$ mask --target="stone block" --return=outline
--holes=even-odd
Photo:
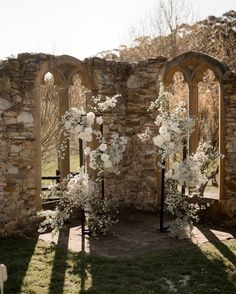
[[[9,109],[13,106],[13,103],[1,97],[0,98],[0,113],[3,111],[5,111]]]
[[[19,123],[21,122],[26,125],[33,125],[34,119],[33,115],[32,114],[28,112],[22,111],[17,117],[17,122]]]
[[[134,75],[130,75],[127,81],[127,87],[131,89],[136,89],[141,88],[141,83],[140,78]]]
[[[19,171],[18,167],[12,166],[8,168],[8,173],[10,174],[14,174],[15,175],[19,173]]]

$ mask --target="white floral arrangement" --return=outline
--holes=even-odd
[[[106,140],[101,131],[96,130],[94,127],[95,122],[99,125],[103,125],[103,119],[101,113],[96,117],[95,113],[91,111],[87,113],[83,108],[71,108],[61,117],[61,131],[60,135],[63,135],[63,141],[60,147],[59,154],[62,159],[65,155],[67,140],[70,140],[71,135],[75,136],[83,141],[83,149],[84,155],[88,157],[89,161],[89,167],[97,171],[98,178],[91,180],[85,171],[85,167],[81,167],[76,175],[69,175],[63,182],[52,188],[52,193],[60,193],[60,199],[55,211],[44,211],[40,214],[46,218],[41,224],[39,231],[43,233],[49,226],[55,232],[61,229],[65,222],[76,209],[82,209],[85,213],[88,225],[93,235],[105,234],[116,220],[114,217],[114,205],[101,195],[99,185],[103,177],[105,170],[119,174],[119,164],[123,157],[127,143],[127,138],[118,134],[113,133],[109,141]],[[120,95],[116,95],[112,97],[106,97],[105,101],[102,101],[100,96],[97,101],[97,108],[102,111],[108,110],[110,108],[114,108]],[[99,145],[95,150],[86,145],[94,139],[98,140]]]
[[[144,131],[140,133],[137,134],[138,137],[141,141],[142,142],[144,143],[150,140],[151,139],[152,131],[151,132],[150,127],[146,127]]]
[[[117,103],[117,99],[118,99],[122,96],[119,94],[117,94],[111,97],[106,96],[104,97],[101,95],[91,97],[96,105],[94,108],[95,111],[98,112],[103,112],[116,107]]]
[[[60,229],[62,229],[66,220],[68,220],[76,211],[84,211],[88,228],[93,236],[97,236],[101,234],[106,234],[110,229],[112,225],[118,221],[116,214],[116,210],[113,203],[105,198],[103,200],[100,194],[99,183],[89,179],[88,175],[84,171],[84,167],[81,167],[75,176],[70,176],[64,181],[63,186],[60,190],[60,198],[59,202],[54,210],[45,210],[40,213],[40,215],[46,218],[40,225],[39,232],[43,233],[49,228],[52,230],[52,234],[58,233]]]
[[[196,204],[190,203],[189,198],[192,196],[179,191],[180,187],[190,188],[187,191],[196,190],[204,183],[206,183],[207,179],[204,168],[205,164],[210,158],[200,149],[195,153],[190,156],[187,151],[189,138],[194,129],[195,119],[187,115],[187,110],[185,105],[182,101],[175,109],[170,109],[170,102],[171,94],[165,91],[161,82],[159,95],[157,99],[152,103],[148,110],[151,111],[157,110],[158,114],[155,119],[154,123],[158,128],[158,134],[152,138],[154,144],[157,148],[157,152],[160,156],[159,166],[165,169],[165,186],[166,198],[165,203],[166,209],[175,217],[170,227],[171,235],[180,238],[190,237],[194,221],[198,221],[198,211],[206,207]],[[141,141],[149,140],[151,136],[149,129],[138,135]],[[186,158],[181,158],[177,155],[182,153],[184,148],[186,149]],[[171,162],[169,169],[166,169],[166,162]]]

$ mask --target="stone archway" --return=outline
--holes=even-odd
[[[60,88],[60,93],[63,104],[63,111],[67,109],[68,89],[72,82],[74,74],[79,74],[85,87],[91,90],[93,95],[98,94],[112,96],[120,92],[121,96],[118,108],[107,114],[104,126],[104,131],[108,137],[115,129],[129,138],[129,145],[127,149],[127,159],[122,166],[120,176],[107,178],[106,185],[106,190],[108,197],[113,197],[125,206],[148,210],[154,210],[159,204],[160,196],[158,188],[160,185],[159,181],[155,154],[150,150],[151,146],[140,148],[137,135],[142,127],[152,125],[153,120],[150,114],[146,110],[157,95],[157,77],[162,76],[165,83],[169,84],[175,72],[180,71],[183,75],[190,88],[189,103],[192,108],[188,110],[192,115],[197,111],[197,86],[205,70],[210,69],[214,74],[220,85],[220,152],[225,155],[220,164],[221,186],[220,202],[222,211],[229,216],[236,216],[236,148],[235,134],[236,120],[236,74],[228,69],[224,64],[209,56],[194,52],[190,52],[181,55],[168,62],[165,58],[160,57],[135,64],[122,62],[106,61],[96,57],[80,61],[70,56],[65,55],[57,57],[50,55],[25,53],[1,62],[0,69],[0,229],[0,235],[14,232],[19,226],[23,227],[41,206],[40,194],[41,187],[40,108],[40,85],[46,72],[51,72]],[[65,162],[65,175],[69,164]],[[194,137],[192,143],[194,148]]]
[[[199,82],[203,81],[203,75],[206,70],[210,70],[214,73],[215,77],[219,84],[219,151],[221,154],[225,154],[225,120],[224,97],[223,79],[225,74],[229,69],[225,64],[212,57],[205,54],[194,52],[187,52],[177,57],[166,63],[162,70],[161,75],[164,85],[168,85],[172,82],[173,76],[176,72],[180,72],[184,75],[184,80],[188,85],[189,89],[188,106],[188,114],[194,117],[198,117],[198,86]],[[225,195],[225,167],[224,160],[222,157],[219,164],[220,200],[224,199]],[[191,136],[189,143],[189,150],[190,154],[196,150],[198,145],[199,135],[199,127],[198,122],[196,122],[194,131]]]
[[[35,171],[36,175],[35,179],[36,185],[36,192],[37,198],[40,196],[42,190],[41,183],[42,174],[41,167],[41,137],[40,114],[40,87],[42,83],[45,73],[49,72],[54,75],[55,84],[57,85],[59,97],[59,118],[69,109],[69,88],[72,83],[72,79],[75,74],[79,74],[83,85],[86,85],[87,88],[92,89],[93,87],[92,82],[90,78],[85,64],[81,61],[73,57],[67,55],[63,55],[54,58],[50,58],[49,62],[43,63],[37,75],[35,82],[35,102],[36,106],[35,111],[35,125],[37,125],[37,130],[35,133],[35,150],[36,154],[35,161]],[[59,169],[61,180],[65,178],[70,172],[70,155],[69,142],[67,144],[64,157],[59,159]],[[38,207],[40,207],[40,199],[38,199]]]

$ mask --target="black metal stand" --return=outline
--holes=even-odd
[[[103,200],[105,197],[105,185],[104,178],[105,178],[103,173],[101,183],[101,196]],[[103,124],[101,124],[100,127],[100,131],[103,136]]]
[[[186,159],[187,155],[187,148],[185,143],[184,141],[183,154],[183,161]],[[182,191],[182,195],[185,195],[185,185],[183,185],[182,188],[181,193]]]
[[[84,163],[83,162],[83,157],[84,159],[83,152],[83,142],[80,138],[79,141],[79,153],[80,167],[82,167]]]
[[[85,249],[84,245],[85,240],[84,239],[85,235],[89,235],[90,233],[90,231],[86,229],[85,228],[85,223],[86,219],[84,210],[82,211],[81,222],[82,238],[82,253]],[[80,165],[80,169],[84,164],[83,147],[83,142],[80,138],[79,140],[79,155]]]
[[[164,227],[164,212],[165,196],[165,167],[164,169],[165,164],[165,160],[163,160],[162,165],[163,166],[161,172],[161,195],[160,212],[160,232],[169,232],[168,229],[168,227]]]

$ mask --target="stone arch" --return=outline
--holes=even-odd
[[[93,89],[93,83],[88,73],[85,63],[71,56],[65,55],[55,57],[49,55],[47,60],[41,63],[40,68],[37,73],[35,80],[34,94],[35,100],[35,180],[36,190],[37,200],[36,198],[37,207],[40,208],[41,202],[40,198],[41,190],[41,133],[40,110],[41,107],[40,102],[40,87],[43,82],[44,75],[48,72],[54,75],[55,82],[58,86],[60,101],[59,111],[59,115],[63,115],[67,110],[69,105],[68,100],[68,94],[69,86],[71,85],[74,74],[78,73],[81,78],[83,85],[89,89]],[[69,162],[69,152],[66,152],[65,158],[61,160],[60,166],[61,174],[61,179],[68,175],[70,171]]]
[[[219,82],[222,83],[224,74],[229,70],[228,66],[214,58],[208,55],[202,53],[194,52],[188,52],[178,56],[166,63],[161,72],[161,77],[164,83],[167,84],[171,83],[173,76],[175,72],[180,71],[183,75],[187,83],[193,83],[198,82],[201,74],[208,69],[212,70]]]
[[[197,117],[198,113],[198,85],[203,79],[204,72],[209,69],[214,73],[216,79],[219,83],[219,151],[221,154],[225,154],[225,120],[224,97],[224,93],[223,82],[225,73],[229,71],[228,66],[214,58],[208,55],[196,52],[188,52],[178,56],[166,63],[162,70],[160,75],[163,82],[165,86],[169,85],[172,82],[174,74],[179,71],[184,75],[184,79],[187,83],[189,88],[188,111],[189,115]],[[225,197],[225,187],[224,183],[225,179],[225,166],[224,159],[220,159],[219,171],[220,177],[220,201]],[[198,145],[198,124],[196,121],[195,130],[191,136],[189,144],[190,153],[194,152]]]
[[[88,88],[92,88],[93,84],[88,72],[87,68],[85,64],[85,63],[74,57],[67,55],[63,55],[55,58],[55,62],[54,66],[62,72],[66,78],[68,84],[70,85],[74,74],[77,73],[80,75],[83,85]]]

